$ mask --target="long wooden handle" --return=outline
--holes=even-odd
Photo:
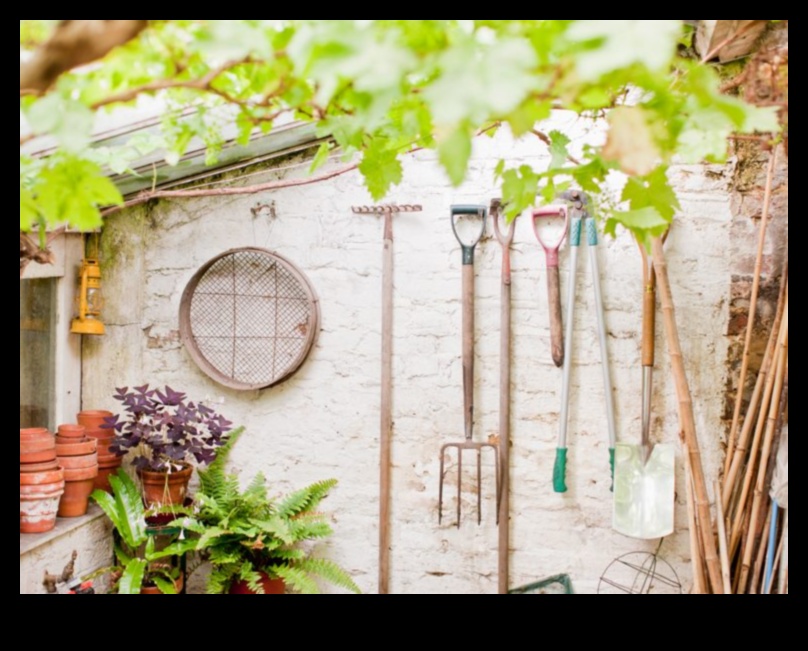
[[[382,338],[381,354],[382,358],[381,379],[380,432],[380,486],[379,519],[379,594],[389,594],[390,515],[391,453],[392,425],[392,358],[393,314],[393,254],[392,231],[386,232],[392,221],[389,214],[385,216],[386,223],[383,253],[382,306]]]
[[[507,594],[509,585],[509,489],[510,467],[510,386],[511,373],[510,362],[511,334],[511,300],[510,265],[508,264],[508,273],[503,275],[501,294],[500,384],[500,430],[499,451],[500,473],[498,524],[498,594]],[[503,246],[503,256],[508,249]]]
[[[463,264],[462,269],[462,351],[465,437],[468,442],[472,439],[473,423],[474,359],[474,264]]]
[[[557,368],[564,364],[564,341],[561,300],[560,291],[560,278],[558,266],[547,266],[548,307],[550,319],[551,349],[552,358]]]
[[[654,285],[649,284],[645,288],[643,299],[643,321],[642,344],[642,365],[645,367],[653,367],[655,362],[655,325],[656,297]]]
[[[665,328],[670,360],[678,399],[681,436],[687,448],[693,480],[694,501],[704,555],[704,560],[707,566],[710,586],[714,594],[723,594],[723,581],[716,541],[713,535],[709,499],[696,430],[692,400],[686,374],[676,320],[671,288],[663,247],[663,239],[656,237],[653,241],[652,251],[665,324]]]

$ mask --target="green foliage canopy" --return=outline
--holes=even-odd
[[[126,172],[138,157],[159,149],[171,165],[177,162],[195,137],[206,143],[209,163],[214,163],[223,143],[223,127],[237,125],[239,142],[246,143],[256,130],[269,131],[282,116],[315,123],[319,134],[331,138],[314,159],[311,172],[335,153],[347,160],[360,159],[359,170],[371,195],[378,200],[403,179],[401,158],[417,148],[435,149],[449,180],[457,186],[465,179],[474,137],[508,126],[516,137],[535,132],[537,147],[549,146],[551,161],[546,170],[500,163],[496,170],[509,218],[571,184],[597,195],[613,169],[627,174],[620,204],[605,214],[607,232],[621,225],[643,237],[664,231],[678,206],[665,174],[671,162],[723,161],[727,156],[728,136],[734,132],[778,132],[776,108],[758,108],[721,93],[715,67],[682,55],[690,28],[674,20],[220,20],[148,21],[148,27],[92,65],[65,73],[44,93],[21,88],[20,109],[33,134],[21,136],[20,173],[20,228],[24,231],[66,223],[83,230],[101,225],[101,208],[123,201],[107,174]],[[109,147],[91,147],[91,132],[97,112],[135,103],[141,96],[159,94],[166,107],[160,136]],[[608,133],[603,146],[585,148],[579,160],[568,155],[569,138],[561,132],[541,133],[539,124],[556,108],[570,109],[587,118],[606,118]],[[37,47],[58,25],[55,21],[20,21],[21,47]],[[52,136],[57,149],[45,158],[25,154],[27,141]],[[187,119],[188,106],[197,107],[192,119]]]

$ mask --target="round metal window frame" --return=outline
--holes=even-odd
[[[179,324],[181,340],[186,350],[197,365],[206,375],[218,383],[235,390],[248,390],[265,389],[280,384],[296,373],[305,361],[316,343],[320,329],[320,303],[317,293],[309,279],[297,266],[284,256],[268,249],[257,247],[238,247],[226,251],[210,259],[197,270],[187,284],[180,299]],[[218,369],[205,355],[198,346],[191,322],[191,314],[194,295],[201,281],[213,265],[227,257],[236,255],[241,253],[252,253],[266,256],[279,265],[296,280],[308,299],[309,311],[307,323],[307,332],[304,343],[296,358],[268,383],[245,382],[232,377]]]

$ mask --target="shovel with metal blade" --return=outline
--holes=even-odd
[[[649,260],[645,247],[639,242],[643,260],[644,293],[643,302],[642,348],[643,379],[641,445],[618,443],[615,450],[615,467],[613,528],[620,533],[630,537],[644,539],[656,539],[674,533],[675,470],[675,455],[674,446],[670,444],[651,445],[650,430],[653,369],[654,365],[656,296],[655,289],[656,279],[653,265]]]

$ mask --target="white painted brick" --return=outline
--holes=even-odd
[[[124,268],[111,269],[104,290],[117,320],[140,327],[114,328],[115,334],[85,350],[85,407],[110,407],[113,386],[138,382],[167,383],[194,396],[225,396],[222,412],[248,430],[232,454],[231,465],[246,482],[255,472],[264,471],[278,493],[333,475],[341,483],[322,506],[334,514],[335,535],[324,550],[351,571],[366,592],[376,591],[381,254],[381,219],[351,214],[351,205],[372,203],[357,173],[349,173],[326,183],[253,196],[164,202],[153,212],[157,230],[148,234],[148,247],[134,238],[122,261],[142,271],[143,305],[131,305],[132,284]],[[455,486],[447,485],[449,523],[437,524],[439,446],[462,438],[461,305],[461,255],[450,228],[449,207],[452,202],[486,203],[499,193],[491,173],[500,156],[511,166],[527,163],[541,170],[549,156],[534,135],[512,140],[504,129],[495,137],[475,140],[470,176],[459,189],[450,187],[432,152],[418,152],[404,160],[404,182],[393,190],[388,201],[423,204],[423,212],[395,216],[394,439],[393,444],[392,591],[400,594],[496,593],[497,539],[491,494],[485,490],[483,526],[476,526],[472,485],[464,482],[462,528],[452,527]],[[600,576],[615,556],[635,550],[654,551],[656,543],[627,539],[612,532],[604,398],[590,264],[585,246],[581,249],[578,270],[569,433],[569,493],[556,496],[551,483],[560,408],[561,372],[550,361],[545,260],[527,219],[519,217],[513,254],[513,305],[511,584],[517,587],[563,571],[571,574],[577,592],[596,592]],[[265,391],[240,393],[219,387],[198,370],[184,351],[171,347],[144,350],[147,334],[164,335],[176,329],[180,294],[198,266],[226,249],[244,245],[266,246],[300,265],[320,294],[323,331],[309,359],[292,379]],[[720,462],[720,424],[725,378],[727,300],[730,282],[728,169],[720,166],[676,166],[671,173],[683,207],[666,246],[706,468],[713,473]],[[640,390],[639,334],[642,268],[635,243],[625,232],[602,241],[597,252],[605,302],[618,437],[639,440]],[[498,432],[500,275],[501,249],[489,229],[476,254],[476,434],[479,440]],[[674,442],[678,429],[675,394],[659,316],[654,403],[654,438]],[[676,509],[680,530],[663,544],[662,554],[689,585],[689,550],[682,499]],[[557,113],[541,128],[571,131],[574,152],[603,133],[569,113]],[[130,211],[110,220],[119,239],[138,214]],[[561,255],[562,304],[566,306],[570,251]],[[273,202],[277,217],[253,216],[249,209],[258,202]]]

